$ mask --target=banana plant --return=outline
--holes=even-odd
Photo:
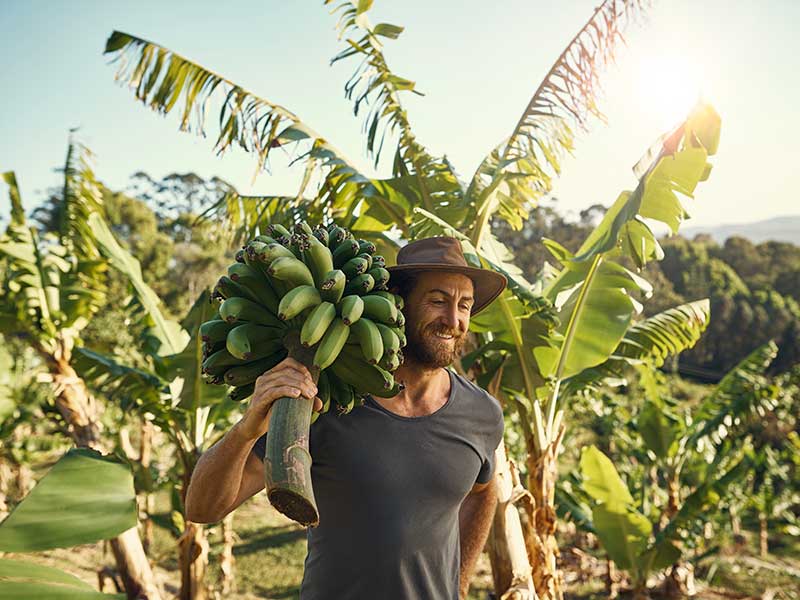
[[[745,434],[749,421],[757,421],[758,415],[773,407],[780,394],[778,387],[769,383],[764,375],[777,353],[777,347],[771,342],[757,349],[727,374],[697,407],[678,413],[679,407],[666,401],[662,376],[647,362],[635,366],[646,401],[637,408],[632,425],[618,421],[614,427],[618,430],[630,429],[632,447],[625,444],[618,448],[618,455],[628,461],[635,448],[643,447],[641,473],[631,473],[627,485],[620,477],[611,459],[594,446],[583,449],[580,463],[582,480],[575,485],[582,493],[572,494],[569,500],[579,507],[580,526],[595,533],[609,556],[618,567],[629,571],[636,596],[646,597],[648,577],[688,559],[690,551],[702,551],[702,525],[712,521],[714,513],[733,492],[731,486],[748,478],[755,463]],[[685,583],[679,579],[679,570],[672,568],[664,580],[665,592],[678,594]]]
[[[0,525],[0,552],[33,552],[74,546],[111,538],[136,526],[137,514],[132,474],[129,467],[115,458],[104,456],[92,449],[71,449],[59,460],[5,520]],[[126,594],[106,594],[98,592],[85,582],[65,572],[29,561],[0,557],[0,596],[8,598],[61,598],[75,600],[89,600],[124,599]]]
[[[124,364],[118,358],[98,353],[86,348],[76,348],[76,368],[95,390],[115,400],[127,412],[133,411],[150,420],[166,434],[176,449],[179,460],[177,475],[179,481],[172,496],[172,520],[179,538],[181,583],[180,598],[195,600],[205,598],[206,586],[204,579],[208,564],[208,544],[203,526],[185,520],[183,507],[186,491],[196,463],[203,451],[215,442],[230,426],[239,404],[227,398],[223,386],[209,386],[201,379],[202,343],[199,334],[200,325],[211,318],[215,311],[207,290],[199,297],[180,325],[163,318],[157,305],[149,301],[156,297],[141,278],[138,261],[123,250],[109,233],[100,228],[99,245],[104,255],[117,258],[111,261],[131,279],[134,295],[146,308],[142,314],[152,323],[161,323],[167,326],[163,330],[152,329],[157,335],[150,339],[144,339],[139,352],[146,357],[149,369]],[[157,336],[168,334],[166,342]]]
[[[105,278],[106,262],[100,255],[94,240],[94,231],[88,224],[90,216],[102,214],[102,195],[91,167],[91,154],[84,146],[70,140],[65,164],[62,197],[56,217],[58,235],[41,235],[27,223],[14,172],[2,173],[2,180],[8,185],[11,208],[9,225],[0,240],[0,258],[5,266],[0,283],[0,334],[20,337],[36,352],[43,364],[54,391],[55,404],[74,442],[80,447],[103,449],[98,405],[71,364],[74,347],[87,323],[105,302]],[[111,542],[119,571],[129,595],[156,599],[160,596],[136,529],[132,528]]]

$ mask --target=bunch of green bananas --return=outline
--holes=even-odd
[[[266,234],[257,236],[236,253],[236,261],[215,286],[213,297],[218,304],[218,315],[201,326],[204,360],[202,368],[208,382],[233,386],[230,398],[243,401],[253,393],[257,377],[287,357],[293,340],[300,343],[320,371],[318,388],[325,412],[333,401],[339,413],[346,413],[362,402],[365,394],[386,397],[396,395],[401,388],[391,373],[402,363],[405,340],[402,298],[388,291],[389,272],[385,269],[385,261],[371,242],[354,239],[349,231],[334,224],[313,228],[301,221],[291,231],[278,224],[269,225]]]

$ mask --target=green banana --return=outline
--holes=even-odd
[[[320,373],[317,385],[318,390],[317,395],[322,402],[322,408],[320,412],[312,411],[311,420],[312,425],[321,414],[329,411],[331,400],[331,386],[327,375],[324,371]]]
[[[383,343],[381,334],[374,322],[366,318],[362,318],[351,325],[351,332],[358,339],[363,356],[369,364],[377,364],[380,360],[384,353]]]
[[[228,333],[234,326],[234,325],[220,319],[214,319],[203,323],[200,327],[200,336],[202,341],[208,343],[212,343],[212,344],[224,341]]]
[[[355,359],[351,353],[344,353],[330,366],[333,374],[346,383],[370,394],[381,397],[391,397],[386,395],[395,385],[394,377],[390,373],[376,365],[370,365],[362,359]]]
[[[401,346],[399,338],[393,329],[381,323],[376,323],[382,339],[384,347],[384,354],[394,354],[399,351]]]
[[[315,285],[319,286],[324,281],[325,277],[333,268],[333,260],[331,252],[326,245],[325,245],[312,235],[308,237],[308,243],[307,247],[303,252],[303,258],[312,273]]]
[[[364,295],[368,293],[373,289],[375,282],[371,275],[367,274],[362,274],[350,280],[344,288],[344,294],[347,295],[353,294]]]
[[[337,310],[343,321],[346,325],[351,326],[359,320],[363,312],[364,304],[360,296],[354,295],[343,296],[341,301],[337,305]]]
[[[378,267],[374,267],[367,272],[372,276],[375,282],[375,286],[384,286],[388,283],[390,276],[389,272],[384,268]]]
[[[247,361],[255,360],[272,354],[283,347],[283,336],[284,330],[250,323],[246,323],[237,326],[230,331],[226,340],[226,348],[230,354],[237,358]]]
[[[301,232],[308,236],[313,236],[313,230],[306,221],[300,221],[299,223],[295,224],[294,229],[295,233]]]
[[[396,319],[395,324],[398,327],[404,327],[405,323],[405,319],[404,315],[402,311],[398,310]]]
[[[336,405],[338,415],[346,414],[351,410],[354,405],[354,390],[350,385],[345,383],[335,376],[331,374],[330,378],[331,384],[331,396]]]
[[[214,376],[220,376],[224,374],[227,369],[245,364],[245,362],[232,356],[226,349],[221,349],[204,360],[201,367],[203,373]]]
[[[404,300],[402,296],[398,294],[393,294],[394,296],[396,306],[398,310],[402,310],[404,307]]]
[[[327,368],[337,358],[349,335],[349,327],[339,318],[335,318],[328,328],[318,346],[313,359],[313,365],[321,369]]]
[[[336,316],[336,310],[334,305],[329,302],[322,302],[314,307],[307,317],[301,329],[300,338],[301,344],[306,347],[314,345],[321,339],[333,320]]]
[[[307,266],[300,260],[284,256],[277,258],[270,263],[268,271],[270,276],[285,283],[291,288],[303,285],[314,286],[313,276]]]
[[[291,237],[291,233],[287,229],[281,225],[276,223],[273,223],[266,227],[267,233],[277,241],[284,245],[288,244]]]
[[[324,280],[319,287],[322,299],[335,304],[339,302],[342,297],[346,283],[346,276],[342,270],[332,270],[327,273]]]
[[[267,235],[258,235],[253,238],[253,241],[256,241],[261,242],[265,244],[277,243],[277,240]]]
[[[239,366],[233,367],[227,370],[224,375],[224,380],[226,384],[239,387],[254,383],[257,378],[265,372],[274,367],[286,357],[287,352],[284,350],[262,359]]]
[[[348,279],[351,279],[366,272],[369,267],[369,262],[360,256],[349,259],[340,269],[344,272]]]
[[[247,290],[227,276],[222,276],[217,282],[213,290],[213,294],[219,297],[226,299],[236,297],[241,297],[256,301],[256,298]]]
[[[245,261],[245,249],[241,249],[236,252],[235,257],[235,261],[239,263],[244,263]]]
[[[201,346],[201,350],[202,360],[204,360],[210,356],[214,353],[226,347],[224,342],[203,342]]]
[[[250,322],[271,327],[275,327],[284,328],[283,322],[263,307],[253,301],[240,297],[233,297],[225,300],[221,305],[219,309],[219,313],[223,320],[229,323]]]
[[[406,335],[402,327],[394,327],[390,330],[398,337],[400,348],[404,348],[407,344],[407,340]]]
[[[374,254],[372,257],[373,261],[372,267],[377,267],[386,268],[386,263],[385,258],[381,255]]]
[[[311,308],[320,304],[322,300],[318,291],[313,285],[299,285],[286,293],[280,301],[278,309],[278,316],[282,321],[290,320],[305,310]]]
[[[329,234],[328,230],[321,226],[318,226],[314,231],[314,236],[322,243],[327,247],[329,240]]]
[[[401,354],[398,350],[398,352],[393,354],[386,353],[381,359],[378,364],[382,368],[390,372],[395,370],[399,367],[401,363],[401,359],[400,358]]]
[[[296,258],[292,251],[279,243],[274,243],[261,245],[260,242],[248,245],[247,257],[250,262],[255,263],[260,267],[266,268],[276,259],[280,257]]]
[[[231,279],[255,297],[255,300],[267,307],[272,312],[276,314],[279,300],[276,293],[272,288],[267,278],[258,270],[248,265],[243,265],[238,263],[234,263],[228,267],[228,274]]]
[[[357,255],[359,247],[357,242],[354,240],[345,240],[332,251],[332,255],[333,263],[336,268],[340,268],[349,260]]]
[[[251,383],[246,385],[234,388],[228,395],[228,399],[235,401],[242,401],[250,397],[254,392],[255,387],[255,383]]]
[[[366,240],[357,240],[359,244],[359,253],[365,253],[371,255],[375,253],[377,249],[374,243],[370,242]]]
[[[335,226],[329,231],[329,238],[328,245],[331,250],[336,249],[346,238],[347,233],[345,229]]]
[[[398,315],[398,310],[393,302],[382,296],[370,294],[363,297],[364,303],[364,316],[368,317],[377,322],[387,325],[395,325]]]
[[[361,258],[367,261],[368,262],[368,266],[365,272],[370,270],[373,266],[372,262],[372,255],[367,253],[361,253],[357,255],[357,258]]]

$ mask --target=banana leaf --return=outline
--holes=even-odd
[[[0,558],[0,598],[11,600],[103,600],[116,599],[125,600],[126,594],[106,594],[98,592],[90,585],[74,576],[54,568],[24,561],[5,558]]]
[[[133,479],[129,467],[113,457],[107,457],[88,449],[73,449],[63,456],[27,496],[0,525],[0,552],[25,552],[67,547],[111,538],[137,524],[137,513]]]

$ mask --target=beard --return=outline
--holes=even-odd
[[[404,349],[404,354],[412,361],[428,369],[442,368],[451,364],[459,355],[466,339],[466,333],[453,330],[439,325],[431,324],[421,328],[415,327],[407,330],[407,345]],[[439,338],[436,334],[445,334],[454,336],[451,341]]]

